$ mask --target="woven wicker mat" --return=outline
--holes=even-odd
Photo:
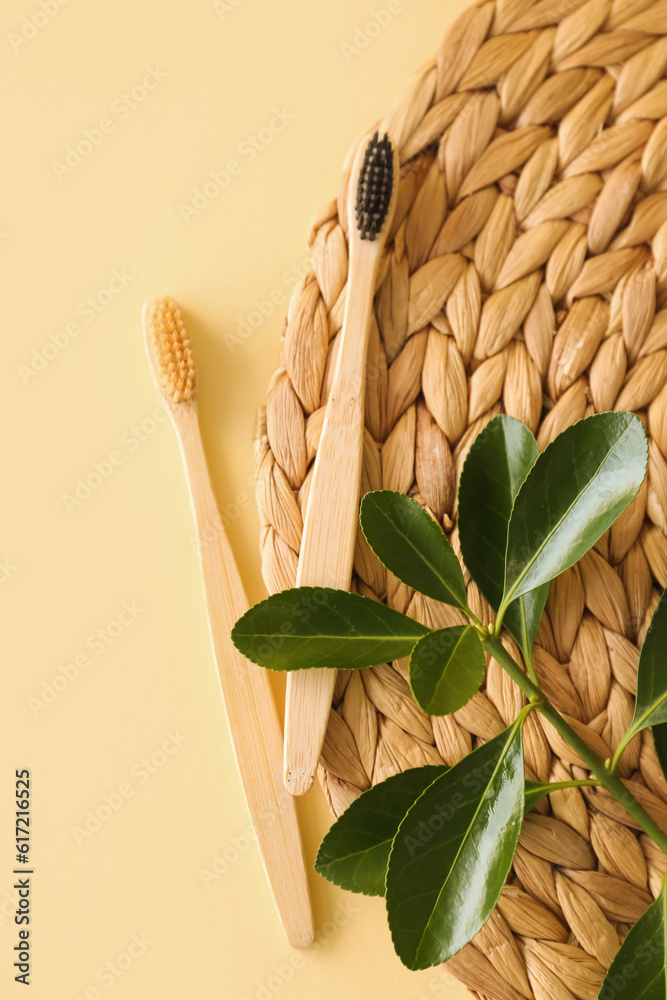
[[[667,7],[665,0],[499,0],[470,7],[446,33],[436,58],[417,73],[405,95],[381,122],[399,146],[402,167],[397,210],[378,283],[370,341],[362,492],[382,487],[405,492],[430,509],[457,548],[456,484],[469,446],[486,422],[502,411],[520,419],[534,431],[542,448],[565,427],[588,414],[613,408],[638,411],[650,435],[648,479],[631,507],[580,563],[553,583],[536,647],[536,668],[547,693],[603,758],[609,757],[632,718],[638,647],[667,576]],[[667,860],[607,793],[592,788],[554,793],[526,819],[512,873],[496,910],[479,935],[448,966],[476,994],[497,1000],[593,1000],[622,937],[658,892]],[[260,416],[256,455],[264,579],[271,592],[294,586],[304,509],[342,324],[347,268],[346,190],[353,150],[347,160],[340,194],[317,220],[310,235],[313,270],[292,294],[280,360]],[[340,674],[319,775],[333,813],[339,815],[360,791],[402,769],[443,761],[450,765],[512,722],[525,699],[492,659],[483,691],[454,716],[429,719],[418,710],[407,687],[405,662]],[[435,628],[458,622],[458,612],[416,594],[384,571],[359,535],[353,587]],[[558,780],[586,776],[580,761],[541,717],[529,716],[524,733],[528,777]],[[619,769],[641,803],[667,830],[667,789],[648,732],[631,743]],[[469,604],[482,621],[489,621],[488,608],[472,581],[467,583]]]

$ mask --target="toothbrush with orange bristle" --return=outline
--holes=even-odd
[[[377,132],[360,144],[350,176],[348,197],[349,269],[340,349],[327,405],[307,504],[296,579],[296,586],[324,586],[348,590],[351,580],[358,518],[364,423],[364,403],[367,349],[377,271],[395,209],[398,185],[398,154],[387,133],[380,138]],[[313,783],[326,732],[334,690],[335,670],[323,668],[291,672],[287,679],[284,758],[284,781],[293,795],[305,794]]]
[[[178,305],[170,297],[146,302],[142,315],[146,349],[155,379],[177,433],[185,467],[195,517],[210,630],[235,757],[262,860],[284,930],[292,947],[305,948],[313,941],[313,922],[304,860],[293,799],[284,788],[281,771],[282,738],[267,672],[247,661],[231,642],[230,633],[234,623],[249,607],[235,560],[221,521],[209,476],[198,421],[193,357]]]

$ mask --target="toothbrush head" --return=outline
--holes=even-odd
[[[195,371],[192,352],[178,304],[170,296],[147,301],[144,306],[143,315],[144,334],[147,352],[152,365],[156,384],[166,401],[174,404],[195,399]]]
[[[391,205],[394,182],[394,149],[387,133],[380,138],[377,130],[366,147],[358,178],[356,197],[356,220],[361,239],[374,241],[383,228]]]

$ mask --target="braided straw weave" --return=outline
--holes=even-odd
[[[667,575],[667,0],[489,0],[467,9],[446,34],[436,58],[417,73],[405,95],[379,124],[399,146],[401,165],[398,205],[378,281],[369,351],[362,492],[385,487],[414,496],[441,523],[457,551],[457,483],[467,451],[486,422],[502,411],[526,422],[542,448],[567,426],[588,414],[613,409],[638,411],[650,436],[648,478],[631,507],[583,560],[553,583],[537,641],[536,670],[550,699],[602,758],[609,757],[632,718],[638,650]],[[573,789],[549,795],[526,819],[512,873],[494,915],[475,939],[448,963],[453,973],[477,995],[497,1000],[593,1000],[623,935],[658,893],[667,860],[615,801],[599,789]],[[305,504],[340,338],[348,263],[346,189],[354,148],[346,161],[341,193],[317,220],[310,234],[313,269],[292,294],[279,364],[260,415],[256,454],[263,574],[270,592],[294,586]],[[444,762],[450,765],[511,723],[525,698],[494,660],[489,661],[484,689],[450,718],[427,718],[414,704],[406,680],[405,661],[339,675],[319,776],[334,815],[339,815],[362,790],[405,768]],[[436,629],[460,621],[459,612],[416,594],[385,571],[358,534],[353,590],[386,603]],[[524,729],[527,776],[541,780],[588,776],[581,761],[544,719],[531,714]],[[639,801],[667,830],[667,790],[649,733],[631,743],[618,769]],[[467,576],[469,605],[484,623],[490,620],[488,606]]]

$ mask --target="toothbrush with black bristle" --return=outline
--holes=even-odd
[[[173,422],[179,440],[194,512],[210,631],[233,749],[262,861],[288,941],[293,947],[305,948],[313,941],[314,931],[306,872],[294,803],[283,787],[281,771],[282,743],[279,720],[271,692],[268,673],[245,659],[230,639],[232,625],[249,609],[242,581],[218,511],[209,476],[198,422],[194,361],[179,307],[171,297],[147,301],[142,315],[145,344],[155,382]]]
[[[368,340],[378,268],[395,209],[399,168],[397,152],[388,135],[375,135],[362,141],[354,162],[349,183],[348,206],[349,269],[341,343],[317,453],[304,523],[296,582],[297,586],[321,586],[350,590],[358,518],[364,424],[364,405]],[[335,685],[335,669],[315,669],[289,673],[287,683],[284,758],[284,779],[287,789],[296,796],[307,792],[312,785],[323,746]]]

